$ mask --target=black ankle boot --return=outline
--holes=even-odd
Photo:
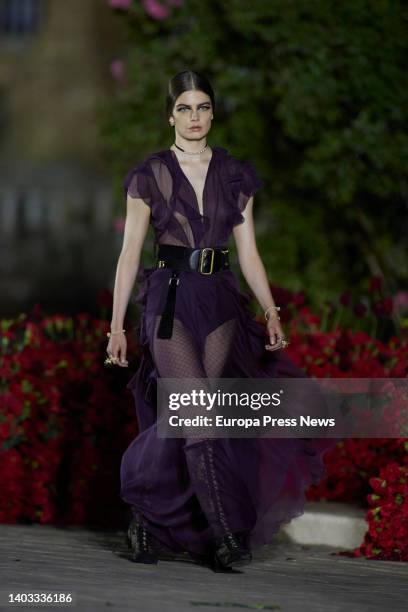
[[[228,569],[249,564],[252,560],[252,554],[240,541],[238,534],[227,533],[226,535],[216,539],[215,543],[214,560],[215,569]]]
[[[132,519],[127,532],[127,540],[129,548],[131,548],[133,552],[132,559],[133,562],[150,564],[158,564],[158,557],[153,548],[151,535],[147,531],[136,519]]]

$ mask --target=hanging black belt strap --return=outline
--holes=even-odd
[[[166,245],[159,245],[157,267],[160,268],[167,267],[172,269],[172,274],[169,280],[169,287],[163,312],[157,334],[157,338],[167,339],[172,337],[173,326],[176,298],[176,291],[179,280],[179,272],[183,270],[194,270],[202,274],[207,275],[212,274],[220,270],[229,268],[228,248],[223,249],[221,248],[206,247],[201,249],[194,249],[180,246]]]

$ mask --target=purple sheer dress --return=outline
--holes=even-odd
[[[222,270],[207,276],[195,271],[181,271],[178,285],[172,338],[157,339],[156,332],[165,303],[171,271],[165,268],[140,269],[138,279],[140,290],[137,299],[141,306],[139,337],[143,350],[139,368],[127,384],[134,397],[139,433],[123,454],[121,466],[121,498],[130,505],[133,515],[147,528],[164,550],[178,552],[187,551],[194,557],[208,553],[213,539],[229,532],[246,533],[246,542],[252,549],[270,542],[282,524],[302,514],[305,502],[305,489],[312,483],[318,483],[325,473],[323,454],[337,443],[332,439],[269,438],[258,439],[228,438],[206,440],[157,438],[156,426],[156,382],[158,377],[177,378],[234,377],[306,377],[305,373],[290,360],[283,349],[269,353],[264,346],[267,340],[264,327],[256,321],[249,307],[249,298],[241,292],[238,280],[232,270]],[[242,213],[249,199],[263,184],[252,165],[229,154],[225,148],[214,146],[203,190],[203,214],[201,214],[193,187],[182,170],[174,152],[169,149],[151,155],[128,172],[125,181],[125,192],[149,205],[157,243],[200,248],[208,246],[227,248],[233,227],[244,221]]]

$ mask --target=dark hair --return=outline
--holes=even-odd
[[[166,117],[169,118],[173,111],[174,106],[177,99],[184,91],[197,90],[202,91],[210,97],[213,108],[215,107],[215,99],[213,90],[207,78],[203,74],[190,70],[186,70],[177,74],[169,80],[168,87],[168,91],[166,99]]]

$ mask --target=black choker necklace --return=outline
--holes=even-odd
[[[186,151],[182,148],[179,146],[174,142],[175,147],[176,147],[184,153],[190,155],[198,155],[202,153],[208,147],[207,143],[201,151],[195,152],[190,152]]]

